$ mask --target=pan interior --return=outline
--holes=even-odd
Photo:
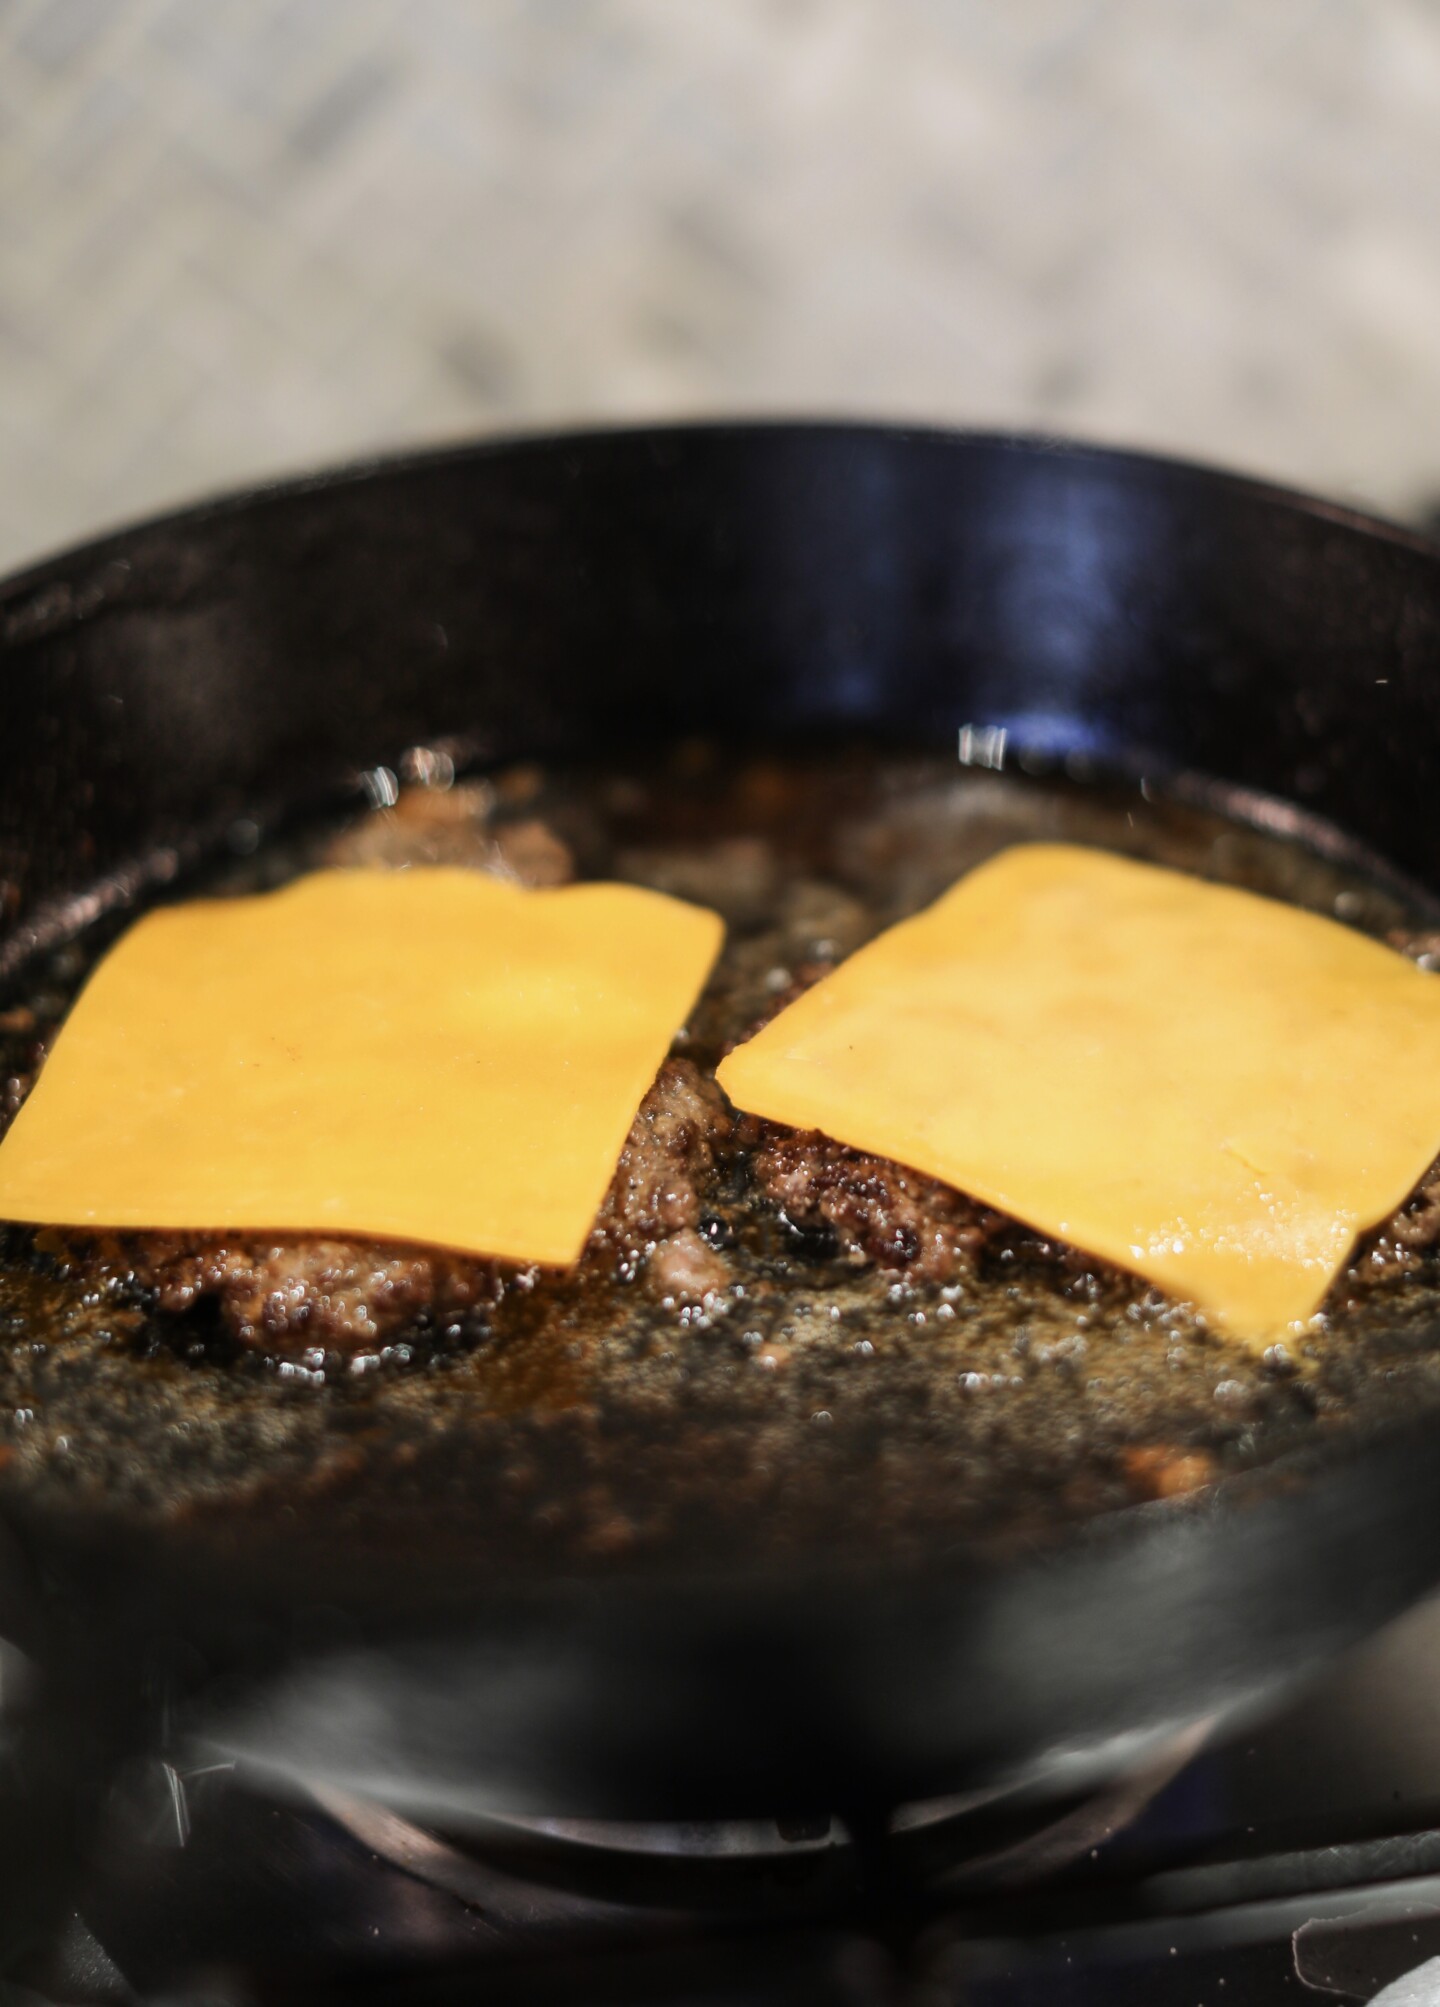
[[[8,1493],[149,1524],[322,1524],[361,1551],[426,1541],[481,1574],[693,1568],[821,1555],[876,1562],[1029,1545],[1135,1500],[1174,1497],[1440,1404],[1440,1266],[1424,1205],[1362,1245],[1308,1339],[1258,1359],[1133,1279],[1000,1222],[970,1257],[941,1275],[905,1259],[860,1261],[823,1223],[789,1218],[742,1138],[719,1149],[700,1180],[698,1226],[714,1288],[660,1287],[651,1257],[596,1256],[573,1275],[537,1275],[452,1315],[426,1309],[371,1343],[241,1340],[204,1292],[183,1314],[158,1308],[151,1289],[51,1236],[7,1228],[0,1265],[0,1457]],[[1038,837],[1094,843],[1285,898],[1426,955],[1426,917],[1400,889],[1334,855],[1154,789],[965,770],[940,757],[852,751],[781,760],[691,742],[660,759],[588,768],[512,767],[455,781],[443,756],[419,765],[399,801],[388,772],[346,822],[304,820],[256,849],[251,824],[188,890],[255,890],[325,859],[394,863],[395,844],[477,850],[524,875],[624,876],[718,906],[731,928],[724,958],[674,1052],[706,1075],[724,1048],[802,980],[1008,844]],[[10,1109],[95,955],[124,923],[112,916],[24,969],[0,1021]]]

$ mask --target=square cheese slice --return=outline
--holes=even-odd
[[[0,1146],[0,1218],[114,1228],[243,1229],[395,1237],[526,1262],[569,1263],[579,1256],[639,1104],[717,954],[724,928],[715,915],[654,892],[613,884],[530,892],[472,871],[440,868],[404,872],[326,871],[262,895],[179,904],[144,916],[102,960],[75,1003],[30,1095]]]
[[[968,875],[934,905],[861,949],[722,1062],[717,1078],[738,1107],[900,1161],[1190,1300],[1230,1335],[1261,1347],[1316,1310],[1359,1233],[1402,1203],[1440,1148],[1440,981],[1389,949],[1334,922],[1275,901],[1080,846],[1026,845],[1006,851]]]

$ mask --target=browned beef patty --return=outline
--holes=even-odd
[[[585,1254],[584,1271],[640,1282],[660,1301],[699,1304],[734,1280],[728,1253],[744,1215],[769,1218],[814,1252],[917,1284],[941,1284],[973,1269],[986,1244],[1025,1230],[945,1184],[822,1135],[735,1116],[707,1068],[679,1054],[666,1061],[638,1111]],[[533,1289],[536,1271],[425,1247],[295,1235],[135,1233],[83,1236],[56,1230],[40,1236],[40,1246],[91,1292],[133,1288],[169,1316],[209,1307],[239,1344],[276,1352],[355,1351],[381,1345],[422,1318],[446,1326],[497,1306],[508,1291]],[[837,832],[869,899],[859,901],[848,888],[784,870],[783,846],[764,834],[715,833],[709,840],[623,845],[614,861],[627,876],[721,910],[732,930],[730,949],[697,1015],[712,1015],[708,1041],[722,1052],[754,1034],[902,906],[930,897],[948,877],[944,843],[902,797],[887,815]],[[572,881],[577,843],[545,816],[545,775],[526,767],[495,779],[413,787],[324,840],[318,855],[327,864],[384,870],[455,864],[543,887]],[[1364,1240],[1349,1281],[1411,1271],[1440,1236],[1440,1180],[1427,1182],[1394,1218]],[[1029,1254],[1072,1271],[1104,1266],[1030,1234]],[[1390,930],[1398,945],[1433,952],[1433,938]],[[6,1105],[18,1107],[30,1076],[12,1077]],[[755,985],[756,942],[769,964]]]
[[[477,1259],[419,1245],[313,1236],[155,1232],[87,1235],[54,1228],[39,1235],[39,1247],[89,1292],[107,1293],[119,1288],[144,1292],[166,1316],[211,1307],[232,1337],[245,1346],[277,1351],[364,1350],[381,1345],[422,1318],[445,1325],[499,1304],[507,1290],[532,1288],[537,1271],[510,1263]],[[586,1266],[616,1268],[628,1278],[644,1273],[658,1293],[696,1301],[729,1279],[723,1260],[694,1230],[702,1215],[701,1191],[733,1126],[719,1089],[688,1059],[667,1059],[638,1111],[585,1255]]]

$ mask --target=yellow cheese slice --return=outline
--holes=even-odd
[[[722,1063],[717,1078],[740,1108],[901,1161],[1191,1300],[1232,1336],[1262,1346],[1315,1311],[1360,1232],[1397,1208],[1440,1149],[1440,980],[1355,931],[1281,903],[1081,847],[1037,844],[1008,850],[967,876],[933,906],[860,950]]]
[[[265,895],[181,904],[143,917],[103,960],[82,992],[0,1151],[0,1218],[102,1227],[283,1230],[396,1237],[527,1262],[569,1263],[578,1257],[613,1172],[635,1111],[716,956],[724,928],[716,915],[654,892],[614,884],[530,892],[471,870],[438,868],[397,873],[323,871]]]

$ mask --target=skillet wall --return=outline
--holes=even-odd
[[[258,801],[288,798],[442,733],[471,735],[486,749],[572,751],[695,730],[795,736],[871,728],[945,743],[962,721],[1009,725],[1018,744],[1195,769],[1278,793],[1338,822],[1416,876],[1440,881],[1440,822],[1430,808],[1440,736],[1440,559],[1417,539],[1229,477],[1163,462],[1032,442],[861,427],[737,426],[536,439],[461,450],[269,491],[131,530],[0,588],[0,868],[9,930],[48,898]]]

